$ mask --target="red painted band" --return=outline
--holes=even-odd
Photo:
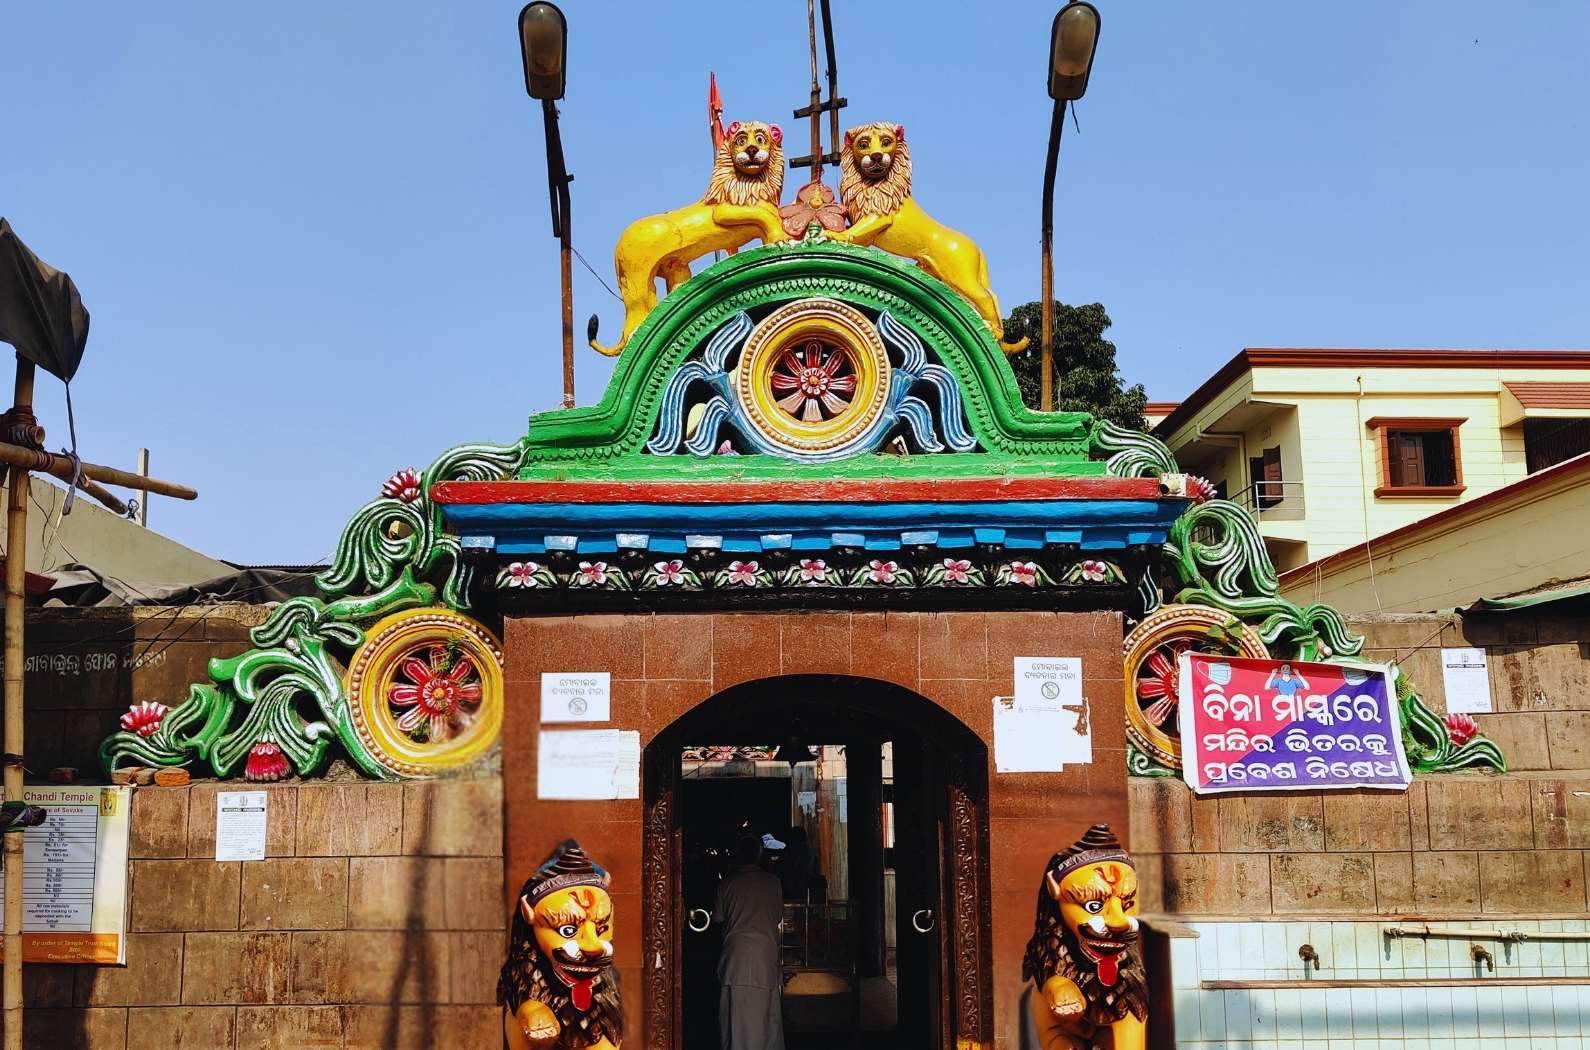
[[[1157,479],[1085,477],[1081,478],[985,478],[916,480],[890,479],[792,481],[688,482],[542,481],[453,481],[434,484],[429,495],[434,502],[447,505],[476,505],[534,503],[703,503],[712,504],[777,503],[970,502],[1069,499],[1154,499],[1160,494]]]

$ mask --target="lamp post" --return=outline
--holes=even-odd
[[[569,183],[573,180],[566,170],[559,129],[556,101],[564,97],[567,35],[566,19],[558,7],[544,0],[536,0],[521,9],[518,20],[526,87],[529,97],[542,100],[553,233],[560,240],[560,260],[564,389],[563,408],[572,408],[574,404],[573,320]]]
[[[1054,182],[1066,104],[1082,97],[1086,90],[1099,32],[1100,18],[1098,11],[1084,0],[1072,0],[1056,14],[1053,22],[1048,80],[1048,94],[1055,100],[1047,152],[1042,205],[1041,411],[1053,411],[1053,263],[1052,258]]]

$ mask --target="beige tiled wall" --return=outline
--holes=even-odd
[[[269,786],[267,860],[217,863],[213,858],[217,784],[210,782],[179,788],[141,788],[134,792],[131,857],[131,924],[127,967],[26,966],[26,1040],[30,1048],[120,1050],[149,1048],[428,1047],[496,1047],[502,1038],[494,988],[506,945],[502,849],[501,780],[393,784],[309,782]]]

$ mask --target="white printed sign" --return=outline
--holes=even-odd
[[[539,735],[537,781],[537,798],[543,800],[603,800],[639,798],[641,752],[638,732],[613,730],[542,730]]]
[[[546,723],[573,722],[604,722],[610,720],[610,672],[568,673],[543,673],[541,685],[541,722]]]
[[[1490,713],[1493,709],[1485,650],[1481,648],[1442,648],[1443,679],[1448,713]]]
[[[993,699],[996,772],[1059,772],[1066,763],[1092,763],[1092,753],[1088,706],[1082,691],[1081,658],[1037,657],[1016,657],[1014,663],[1014,696]]]
[[[24,787],[23,802],[43,808],[48,816],[43,825],[27,828],[23,834],[23,895],[22,960],[26,963],[83,963],[126,964],[126,944],[130,787]],[[5,881],[0,871],[0,891]]]
[[[217,792],[216,849],[215,860],[220,861],[248,861],[265,859],[268,791],[253,791],[249,792]]]

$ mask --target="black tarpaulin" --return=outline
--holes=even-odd
[[[0,217],[0,341],[11,343],[20,354],[62,380],[70,382],[81,361],[89,329],[89,315],[82,305],[77,288],[68,275],[45,264],[19,239],[6,219]]]

